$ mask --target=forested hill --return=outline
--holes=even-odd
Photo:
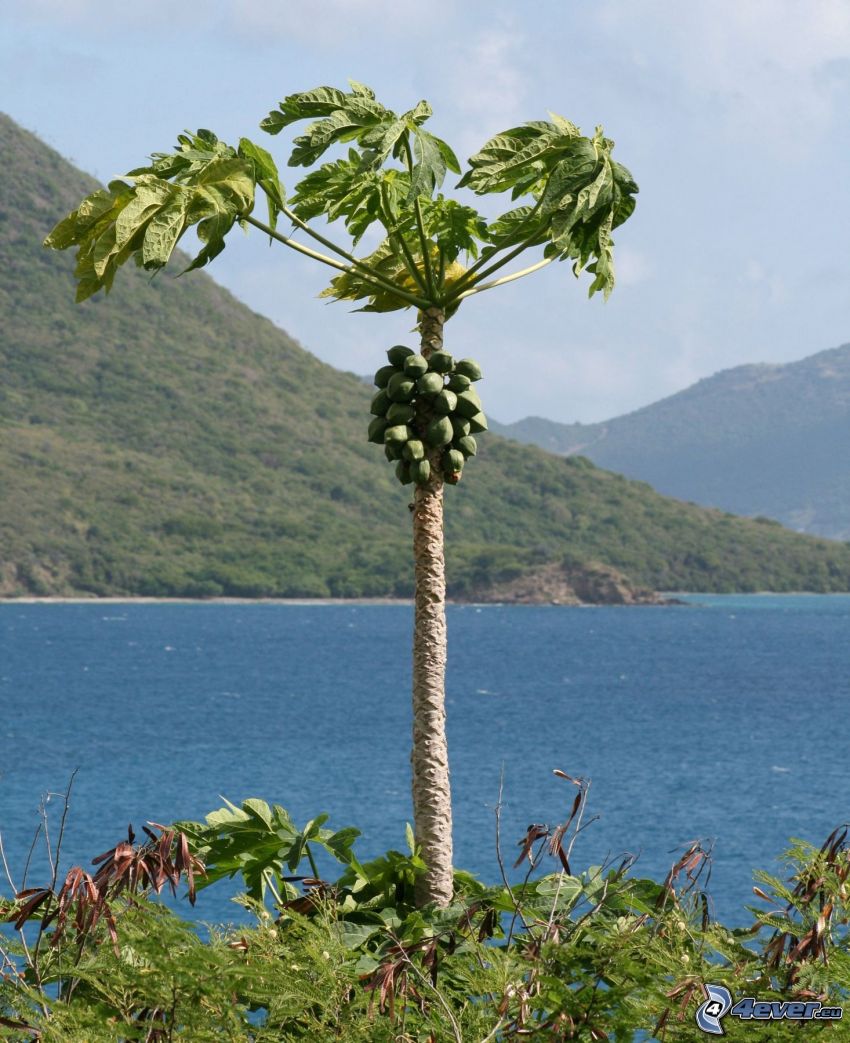
[[[268,321],[251,312],[202,273],[179,279],[124,270],[111,296],[75,306],[71,256],[42,249],[44,234],[94,183],[8,118],[0,117],[0,149],[5,167],[0,189],[0,589],[8,594],[95,594],[337,596],[409,594],[412,585],[407,504],[411,493],[397,485],[379,447],[365,442],[370,393],[358,378],[324,365]],[[554,562],[601,563],[616,567],[641,584],[660,589],[849,589],[850,548],[664,499],[646,486],[600,471],[583,459],[565,459],[486,435],[460,486],[446,492],[450,587],[455,596]],[[386,321],[388,345],[410,326],[411,316]],[[382,345],[375,345],[375,365],[382,365]]]
[[[649,482],[662,493],[748,515],[766,515],[798,530],[845,540],[850,539],[850,343],[785,365],[745,365],[722,371],[680,392],[627,415],[597,424],[560,424],[534,417],[497,428],[506,436],[562,454],[582,453],[603,467]]]

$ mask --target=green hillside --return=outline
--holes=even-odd
[[[268,321],[254,314],[202,273],[176,279],[129,270],[108,298],[74,305],[70,256],[41,249],[42,238],[93,183],[31,135],[0,115],[0,152],[5,163],[0,195],[0,593],[292,596],[407,595],[412,588],[407,501],[410,494],[393,479],[380,449],[364,440],[370,392],[357,377],[325,366]],[[773,589],[847,590],[850,586],[850,548],[661,498],[647,486],[598,470],[583,458],[565,459],[485,435],[463,482],[446,493],[450,584],[453,595],[551,561],[600,562],[617,567],[638,583],[660,589],[746,590]],[[388,344],[402,335],[412,319],[387,324]],[[382,345],[375,344],[375,365],[383,364]]]
[[[627,415],[597,424],[561,424],[534,417],[496,428],[507,437],[537,445],[554,453],[584,453],[600,466],[649,483],[663,493],[747,515],[767,515],[796,530],[845,540],[850,539],[850,471],[847,466],[847,450],[850,445],[850,343],[785,365],[744,365],[717,373],[676,394]]]

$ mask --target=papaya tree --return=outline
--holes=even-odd
[[[444,348],[444,326],[471,297],[527,275],[555,261],[570,261],[573,273],[590,272],[589,295],[613,289],[612,231],[633,213],[637,187],[629,171],[612,158],[613,143],[599,128],[589,137],[560,115],[510,128],[488,140],[463,169],[449,145],[425,128],[433,110],[425,100],[400,115],[384,107],[368,87],[352,81],[348,91],[325,86],[287,96],[259,125],[274,136],[296,123],[310,121],[293,142],[287,165],[309,170],[287,194],[272,154],[246,137],[231,146],[208,130],[179,134],[175,147],[84,199],[49,235],[45,245],[58,249],[76,247],[77,301],[110,288],[118,270],[129,259],[152,272],[166,265],[182,236],[193,227],[201,247],[185,271],[204,267],[224,249],[227,236],[238,224],[335,270],[322,296],[357,303],[366,312],[416,311],[419,342],[415,350],[399,344],[388,351],[388,363],[378,369],[368,439],[382,445],[400,482],[414,484],[412,512],[415,606],[413,649],[413,730],[412,779],[415,837],[426,867],[417,897],[421,904],[448,905],[453,891],[450,788],[445,726],[444,683],[447,652],[443,526],[444,485],[458,483],[466,460],[476,454],[475,435],[488,427],[474,383],[482,375],[477,362],[453,358]],[[496,219],[486,220],[473,205],[440,191],[448,173],[460,176],[455,187],[478,195],[505,194],[511,202]],[[537,255],[532,264],[500,275],[495,274],[529,251]],[[344,227],[345,245],[326,235],[330,223]],[[356,252],[368,232],[375,249]],[[261,216],[256,205],[261,195],[266,205]]]

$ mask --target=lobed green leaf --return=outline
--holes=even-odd
[[[193,135],[180,135],[175,154],[155,154],[149,167],[139,168],[85,199],[75,211],[57,225],[44,241],[46,246],[59,249],[78,247],[75,275],[78,281],[77,300],[84,300],[102,288],[109,292],[117,269],[131,257],[146,268],[154,271],[166,265],[182,235],[195,223],[204,246],[186,270],[203,266],[224,249],[224,237],[239,217],[253,209],[255,186],[258,180],[275,199],[281,198],[272,159],[260,149],[241,157],[209,131],[202,130]]]
[[[489,238],[487,223],[475,209],[439,195],[436,199],[423,201],[422,207],[424,224],[428,236],[436,240],[445,260],[449,262],[453,261],[462,253],[474,257],[478,256],[478,244]]]
[[[273,158],[269,152],[243,136],[240,140],[238,155],[242,158],[248,160],[252,163],[254,170],[254,180],[263,190],[267,198],[269,223],[273,230],[276,226],[278,215],[284,206],[285,194],[280,179],[278,170]]]
[[[422,196],[430,198],[437,187],[442,184],[447,168],[447,164],[444,152],[440,147],[438,139],[417,127],[414,132],[413,149],[416,161],[413,166],[408,201]]]

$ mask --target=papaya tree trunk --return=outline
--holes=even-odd
[[[439,463],[442,450],[430,450],[431,475],[427,484],[415,486],[413,509],[413,536],[415,587],[415,612],[413,654],[413,719],[412,780],[415,838],[427,867],[417,886],[416,899],[419,907],[432,902],[443,908],[451,902],[453,891],[452,816],[445,720],[445,675],[447,655],[447,636],[445,612],[445,574],[443,512],[443,478]],[[420,321],[421,352],[427,359],[432,352],[442,349],[444,314],[440,308],[429,308]]]

